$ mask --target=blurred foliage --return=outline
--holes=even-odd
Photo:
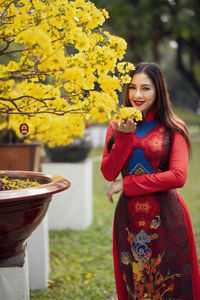
[[[200,116],[196,114],[195,114],[190,110],[183,109],[179,107],[173,107],[173,110],[177,116],[183,120],[184,120],[185,123],[189,126],[194,125],[199,126],[200,122]]]
[[[200,33],[199,29],[200,25],[200,2],[196,0],[165,0],[161,1],[157,0],[92,0],[99,7],[104,7],[108,10],[110,17],[106,24],[113,33],[125,38],[128,44],[127,55],[128,59],[135,63],[142,61],[155,61],[166,66],[164,70],[172,92],[172,100],[177,104],[184,102],[184,106],[190,107],[194,110],[197,106],[200,90]]]
[[[99,7],[104,7],[109,11],[110,18],[107,22],[108,26],[113,30],[113,33],[117,33],[121,36],[125,38],[128,43],[128,50],[127,55],[130,59],[134,60],[134,63],[140,62],[144,57],[148,59],[152,59],[152,52],[154,60],[158,60],[158,53],[157,44],[161,37],[161,35],[164,30],[162,21],[160,17],[163,14],[167,12],[168,2],[165,1],[153,0],[148,1],[144,0],[139,1],[133,0],[134,1],[128,0],[109,0],[111,1],[104,0],[92,0]]]

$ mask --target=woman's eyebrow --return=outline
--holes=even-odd
[[[140,86],[146,86],[151,87],[153,85],[146,83],[145,83]],[[132,83],[130,83],[129,86],[134,86],[135,88],[136,85]]]

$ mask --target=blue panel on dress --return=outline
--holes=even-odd
[[[154,169],[150,166],[149,161],[145,158],[144,154],[144,150],[140,149],[141,148],[137,148],[134,150],[134,154],[133,156],[130,160],[127,169],[129,173],[130,174],[143,175],[141,174],[153,173],[154,171]]]
[[[159,121],[157,120],[152,120],[154,121],[143,122],[139,122],[136,128],[136,136],[141,137],[145,137],[148,132],[150,131],[159,124]]]

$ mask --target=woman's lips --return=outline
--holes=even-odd
[[[141,101],[134,101],[134,102],[136,106],[140,106],[145,102]]]

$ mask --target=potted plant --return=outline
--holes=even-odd
[[[47,145],[45,145],[45,150],[48,156],[52,162],[80,162],[85,160],[89,153],[92,147],[92,143],[90,135],[86,135],[82,138],[75,138],[71,144],[64,146],[56,146],[52,148]]]
[[[40,142],[24,143],[22,138],[18,137],[15,131],[11,128],[5,128],[0,131],[0,158],[1,156],[0,165],[0,169],[5,170],[9,169],[10,170],[21,170],[40,171],[40,150],[41,144]]]
[[[23,251],[23,246],[24,242],[31,234],[44,218],[53,194],[60,192],[70,187],[70,182],[67,180],[59,176],[46,174],[39,172],[17,171],[0,171],[0,242],[0,260],[10,257],[17,254],[21,251]]]

